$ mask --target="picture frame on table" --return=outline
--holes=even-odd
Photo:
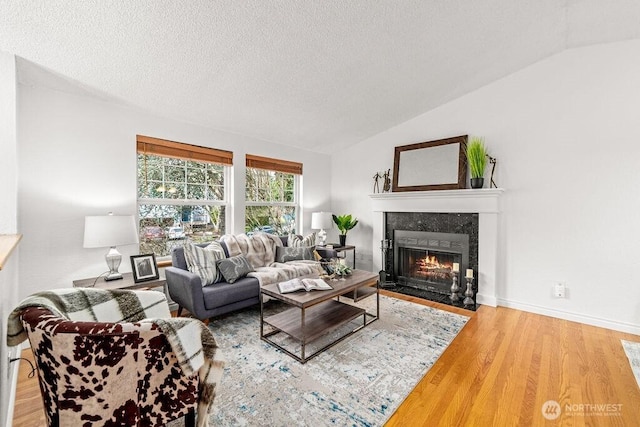
[[[157,265],[154,254],[142,254],[140,255],[134,255],[130,257],[131,261],[133,278],[135,283],[137,283],[159,279],[159,274]]]

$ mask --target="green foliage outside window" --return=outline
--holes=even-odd
[[[173,247],[182,245],[186,239],[199,243],[213,240],[224,234],[225,214],[225,205],[208,203],[224,200],[224,166],[216,164],[149,155],[138,154],[138,182],[140,253],[153,253],[157,256],[169,255]]]
[[[245,232],[263,231],[281,235],[285,235],[291,232],[295,232],[296,212],[296,178],[294,174],[247,167],[246,172],[246,198],[247,202],[259,203],[259,205],[253,204],[246,206],[245,225]]]
[[[224,200],[224,166],[210,163],[184,160],[151,155],[138,154],[138,199],[145,199],[202,200],[219,201]]]
[[[295,175],[286,173],[254,168],[246,168],[246,200],[254,202],[295,202]]]
[[[245,232],[249,233],[257,231],[262,231],[280,235],[286,235],[295,231],[295,207],[283,206],[247,206],[245,218]]]

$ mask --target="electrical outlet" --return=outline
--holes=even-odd
[[[565,298],[566,294],[566,291],[565,284],[561,282],[555,284],[554,291],[554,296],[557,298]]]

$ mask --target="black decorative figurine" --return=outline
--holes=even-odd
[[[493,157],[492,157],[487,154],[488,159],[489,157],[489,161],[492,165],[492,167],[490,181],[490,188],[498,188],[494,180],[494,174],[497,161],[497,159]]]

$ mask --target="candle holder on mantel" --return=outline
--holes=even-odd
[[[466,284],[467,287],[465,292],[464,293],[465,297],[463,301],[464,306],[465,305],[475,305],[475,301],[473,299],[474,294],[473,289],[473,277],[471,277],[467,276],[466,279],[467,283]]]
[[[460,287],[458,283],[458,272],[456,271],[452,271],[452,282],[450,300],[451,298],[452,302],[456,302],[460,300],[459,292],[461,288]]]

